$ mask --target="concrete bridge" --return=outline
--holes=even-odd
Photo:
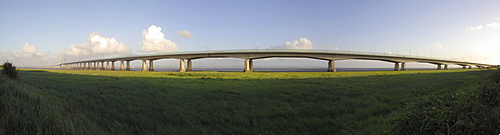
[[[119,62],[119,70],[130,70],[130,61],[138,60],[142,60],[142,71],[154,71],[153,64],[155,60],[164,59],[180,59],[179,72],[187,72],[192,71],[192,60],[207,58],[238,58],[243,59],[244,69],[241,69],[245,72],[253,72],[253,60],[267,58],[281,57],[294,58],[308,58],[328,61],[328,72],[336,72],[335,63],[336,60],[358,59],[365,60],[376,60],[394,63],[394,71],[403,71],[407,70],[406,63],[417,62],[434,64],[437,66],[437,70],[447,70],[449,65],[459,65],[463,67],[463,69],[475,67],[482,68],[495,66],[494,65],[462,61],[419,56],[395,54],[348,51],[332,50],[294,49],[246,49],[242,50],[222,50],[200,51],[175,52],[150,55],[139,55],[127,57],[87,60],[63,63],[59,66],[67,68],[86,70],[116,70],[115,66],[115,62]]]

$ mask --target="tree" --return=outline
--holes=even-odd
[[[12,62],[7,62],[9,61],[5,62],[4,63],[2,66],[4,69],[2,72],[2,74],[4,74],[11,78],[11,79],[15,79],[17,80],[19,78],[17,74],[18,74],[18,71],[17,71],[15,66],[12,65]]]

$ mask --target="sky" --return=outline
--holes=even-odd
[[[414,55],[452,59],[500,65],[500,0],[479,0],[475,1],[463,0],[416,0],[361,0],[357,1],[331,0],[274,0],[228,1],[218,0],[202,1],[194,0],[172,1],[166,0],[95,1],[91,0],[59,1],[46,0],[42,1],[18,1],[0,0],[0,61],[10,61],[19,66],[44,66],[57,65],[62,58],[68,62],[91,59],[171,52],[190,51],[244,49],[308,49],[341,50]],[[327,67],[327,61],[302,58],[271,58],[255,60],[254,67],[291,67],[295,66],[318,67]],[[193,67],[243,67],[243,60],[227,58],[210,58],[193,61]],[[339,60],[336,67],[392,67],[393,63],[363,60]],[[178,66],[178,60],[169,59],[156,61],[155,66]],[[408,63],[408,67],[435,67],[435,65],[424,63]],[[132,65],[140,65],[140,61],[133,61]]]

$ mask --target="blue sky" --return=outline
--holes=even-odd
[[[85,59],[179,51],[242,49],[292,48],[311,49],[332,49],[386,53],[409,54],[434,57],[500,64],[500,0],[460,1],[445,0],[441,1],[430,0],[408,1],[368,0],[364,1],[304,0],[286,0],[220,1],[216,0],[210,1],[91,1],[6,1],[0,0],[0,60],[4,61],[9,60],[20,66],[41,66],[57,64],[60,56],[66,55],[68,61]],[[326,68],[326,62],[306,59],[271,59],[262,61],[255,66],[272,66],[277,63],[287,66],[293,66],[295,61]],[[382,67],[392,67],[390,63],[374,61],[339,61],[337,67],[362,67],[367,64]],[[242,66],[243,61],[236,59],[229,59],[226,61],[242,61],[235,64],[221,63],[214,65],[235,66]],[[218,59],[208,59],[198,61],[207,65]],[[178,61],[165,60],[163,65],[174,64]],[[415,64],[419,66],[435,67],[431,64]],[[189,32],[182,35],[180,31]]]

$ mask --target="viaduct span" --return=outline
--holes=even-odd
[[[297,49],[244,49],[242,50],[222,50],[200,51],[177,52],[165,53],[150,55],[140,55],[124,57],[88,60],[69,62],[60,64],[61,67],[85,70],[115,70],[115,62],[120,62],[119,70],[130,70],[130,61],[137,60],[142,60],[142,71],[154,71],[153,65],[153,61],[161,59],[180,59],[179,70],[181,72],[187,72],[192,71],[192,60],[206,58],[237,58],[244,59],[244,72],[253,72],[253,60],[267,58],[281,57],[296,58],[309,58],[329,61],[328,62],[328,72],[336,72],[335,63],[336,60],[358,59],[365,60],[376,60],[394,63],[394,71],[407,70],[406,63],[413,62],[430,63],[436,65],[438,70],[447,70],[449,65],[459,65],[463,67],[463,69],[475,67],[481,68],[494,66],[494,65],[462,61],[436,58],[410,55],[392,54],[383,53],[361,52],[352,51],[330,50]]]

